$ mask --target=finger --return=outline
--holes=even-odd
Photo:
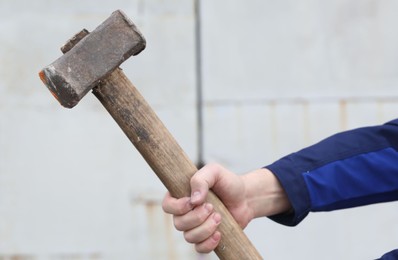
[[[209,204],[210,203],[206,203],[204,204],[196,207],[191,211],[186,214],[178,216],[173,217],[175,228],[180,231],[185,231],[190,230],[199,226],[202,225],[213,212],[213,205]]]
[[[193,229],[184,232],[184,237],[187,242],[192,243],[200,243],[204,241],[213,235],[221,221],[221,215],[217,213],[212,213],[203,224]]]
[[[162,204],[162,208],[166,213],[175,215],[180,216],[178,215],[183,215],[187,213],[193,209],[193,205],[190,203],[190,199],[189,197],[185,197],[180,199],[177,199],[171,196],[169,192],[167,192],[163,200]]]
[[[199,253],[209,253],[215,249],[217,247],[221,240],[221,234],[219,231],[215,231],[209,238],[205,240],[200,243],[195,244],[195,250]]]
[[[208,164],[195,173],[190,182],[191,188],[191,203],[195,205],[202,204],[204,202],[209,189],[212,188],[217,181],[219,174],[222,169],[221,165],[215,164]]]

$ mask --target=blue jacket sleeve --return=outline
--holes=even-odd
[[[329,211],[388,201],[398,200],[398,118],[383,125],[370,127],[359,128],[334,135],[314,145],[287,156],[265,167],[274,173],[285,190],[293,208],[292,212],[273,216],[269,218],[285,225],[294,226],[301,222],[309,212],[322,211]]]

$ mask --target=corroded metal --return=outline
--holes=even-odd
[[[119,10],[112,13],[112,15],[87,36],[76,40],[80,41],[72,48],[65,45],[69,51],[54,62],[43,69],[39,74],[41,79],[60,103],[67,108],[72,108],[80,101],[85,94],[89,91],[101,80],[106,77],[123,62],[131,56],[139,53],[146,47],[146,42],[144,38],[137,28],[123,12]]]

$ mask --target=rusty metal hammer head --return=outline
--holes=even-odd
[[[60,103],[67,108],[72,108],[82,99],[84,95],[94,87],[99,82],[106,77],[124,61],[132,55],[136,55],[144,49],[146,44],[145,39],[136,27],[121,10],[117,10],[106,20],[92,32],[82,39],[69,51],[59,58],[54,62],[43,69],[39,74],[41,79]]]

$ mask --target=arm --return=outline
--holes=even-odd
[[[276,221],[286,225],[297,225],[311,211],[328,211],[365,205],[374,203],[398,200],[398,120],[394,120],[383,125],[355,129],[334,135],[314,145],[287,156],[266,167],[275,174],[285,190],[294,210],[289,214],[277,215],[270,218]]]
[[[178,200],[166,195],[163,204],[163,208],[166,212],[174,215],[174,223],[177,229],[183,231],[187,242],[195,243],[197,252],[209,252],[215,248],[220,240],[220,235],[216,230],[218,224],[221,220],[220,216],[214,212],[212,206],[204,203],[208,189],[211,188],[225,204],[239,224],[244,227],[255,217],[268,216],[279,223],[287,225],[296,225],[311,211],[333,210],[393,200],[398,200],[398,119],[380,126],[361,128],[341,133],[330,137],[314,145],[287,156],[262,169],[238,176],[217,165],[206,166],[195,174],[191,181],[192,197]]]

